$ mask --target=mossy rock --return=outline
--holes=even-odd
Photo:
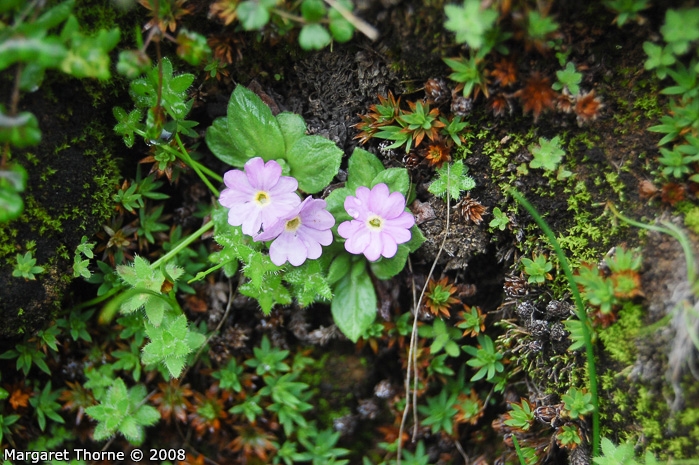
[[[73,254],[83,235],[91,237],[111,213],[111,198],[117,185],[118,172],[113,154],[119,140],[113,136],[111,115],[93,106],[96,88],[101,87],[104,95],[112,95],[112,89],[92,82],[83,82],[68,78],[61,78],[43,84],[40,91],[26,96],[20,102],[20,111],[30,111],[37,116],[42,133],[42,143],[23,152],[14,152],[12,159],[25,167],[29,175],[28,186],[23,195],[25,210],[19,218],[0,227],[0,317],[4,323],[0,327],[0,338],[9,338],[38,330],[50,321],[59,308],[64,292],[72,280]],[[11,275],[18,255],[31,250],[37,265],[44,268],[44,272],[29,280]]]

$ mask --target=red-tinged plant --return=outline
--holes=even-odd
[[[685,199],[685,188],[683,185],[671,182],[662,186],[661,193],[661,200],[666,203],[672,206]]]
[[[266,432],[255,424],[235,425],[233,429],[237,432],[238,436],[231,441],[230,446],[232,451],[241,453],[244,458],[244,464],[254,456],[268,464],[268,454],[276,450],[276,448],[273,442],[276,437]]]
[[[197,437],[202,438],[207,432],[212,435],[217,435],[220,431],[222,422],[229,417],[224,405],[224,400],[219,396],[218,384],[214,384],[207,390],[206,395],[196,392],[193,394],[195,399],[193,412],[188,415],[191,425],[194,429]]]
[[[544,110],[554,109],[558,94],[551,88],[551,82],[549,78],[544,76],[538,72],[533,72],[530,76],[522,89],[518,90],[514,95],[520,98],[523,108],[525,114],[532,112],[535,122],[539,117]]]
[[[193,392],[190,388],[188,384],[182,385],[176,380],[172,380],[168,383],[158,383],[158,391],[151,398],[153,403],[161,414],[161,418],[165,420],[168,424],[172,421],[173,417],[182,423],[186,423],[188,412],[192,410],[192,405],[189,399],[193,396]]]
[[[451,150],[449,146],[439,139],[428,145],[424,153],[424,157],[428,162],[432,166],[439,168],[446,162],[450,162],[451,160],[450,152]]]
[[[479,307],[475,306],[470,307],[466,305],[463,305],[464,310],[458,314],[462,321],[456,324],[457,328],[464,329],[463,337],[469,336],[474,337],[485,331],[485,322],[486,316],[481,311]]]
[[[504,116],[506,112],[512,114],[512,105],[509,99],[505,95],[501,94],[494,94],[487,102],[487,104],[490,109],[495,117],[500,117]]]
[[[449,310],[452,304],[459,303],[459,300],[454,295],[457,290],[456,286],[449,283],[447,276],[438,281],[430,280],[428,284],[428,289],[425,294],[425,305],[430,312],[431,313],[436,316],[442,315],[448,318],[450,315]]]
[[[604,106],[599,98],[595,96],[595,91],[593,90],[577,97],[574,111],[576,112],[578,125],[581,126],[586,123],[596,120],[600,111]]]
[[[239,0],[218,0],[210,4],[209,11],[209,17],[215,17],[222,21],[226,27],[235,21],[237,14],[236,10],[238,9]]]
[[[507,87],[511,86],[517,82],[517,69],[513,60],[504,58],[502,58],[497,62],[495,63],[493,68],[489,74],[492,79],[493,83],[498,85],[501,87]]]
[[[80,425],[85,413],[85,409],[96,404],[91,390],[85,388],[78,382],[65,381],[68,388],[63,390],[60,395],[59,398],[63,405],[61,409],[76,413],[75,425]]]
[[[400,108],[400,96],[397,100],[390,90],[387,97],[378,94],[379,103],[370,106],[368,115],[358,115],[362,121],[354,125],[354,127],[361,132],[353,138],[359,139],[361,144],[365,144],[368,140],[372,138],[381,127],[389,125],[395,122],[398,117],[402,112]]]
[[[151,29],[156,26],[163,34],[168,31],[173,32],[177,29],[177,22],[184,16],[191,14],[191,7],[183,7],[187,0],[138,0],[140,4],[151,12],[152,19],[146,24],[145,29]]]
[[[445,127],[445,124],[439,120],[439,108],[430,109],[429,103],[418,102],[408,102],[411,112],[404,113],[397,117],[399,121],[406,125],[401,132],[411,135],[416,147],[418,147],[426,135],[432,142],[438,137],[439,129]],[[411,144],[408,143],[408,150]]]

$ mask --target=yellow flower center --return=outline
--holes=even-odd
[[[377,215],[372,215],[367,221],[367,226],[371,229],[377,230],[381,230],[383,221],[382,218]]]
[[[264,191],[260,191],[255,194],[254,199],[254,200],[258,205],[263,206],[264,206],[270,202],[270,197],[268,193]]]
[[[289,232],[294,232],[302,225],[299,215],[291,220],[287,221],[286,225],[285,226],[285,230]]]

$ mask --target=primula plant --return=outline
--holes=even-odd
[[[387,279],[402,271],[408,255],[423,242],[413,216],[406,208],[406,197],[410,186],[406,170],[393,168],[386,170],[375,156],[358,148],[350,158],[347,185],[331,192],[327,198],[301,197],[298,193],[314,194],[325,188],[337,174],[342,153],[333,143],[321,137],[306,135],[304,119],[292,113],[272,114],[270,109],[252,92],[240,86],[233,93],[228,109],[228,117],[216,120],[207,132],[207,144],[222,161],[241,168],[228,171],[224,176],[225,189],[220,194],[221,213],[215,212],[215,237],[223,249],[213,260],[228,273],[236,271],[238,261],[243,263],[243,274],[250,280],[240,289],[242,293],[258,300],[264,312],[269,313],[275,303],[288,304],[295,298],[303,307],[317,301],[330,302],[336,325],[351,339],[356,341],[373,322],[376,311],[376,297],[369,272],[380,279]],[[216,220],[225,216],[225,224]]]

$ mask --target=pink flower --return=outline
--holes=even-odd
[[[327,203],[323,200],[307,197],[296,209],[260,234],[254,237],[254,241],[265,241],[274,239],[269,249],[272,262],[279,266],[288,261],[294,266],[298,266],[304,263],[306,259],[315,259],[320,257],[322,250],[321,245],[330,245],[333,239],[331,228],[335,223],[334,217],[325,208]]]
[[[263,158],[257,157],[249,160],[244,167],[244,171],[238,170],[230,170],[224,174],[224,181],[226,188],[221,192],[219,200],[222,206],[229,208],[228,223],[234,226],[242,226],[242,233],[253,236],[259,233],[261,228],[268,228],[282,218],[287,216],[300,205],[300,198],[295,192],[298,187],[298,182],[294,178],[281,175],[282,167],[274,160],[264,163]]]
[[[376,261],[381,257],[390,258],[397,254],[397,245],[407,242],[411,239],[410,229],[415,223],[414,215],[405,211],[406,201],[403,195],[398,192],[389,193],[388,185],[382,183],[375,186],[370,190],[362,185],[356,189],[356,196],[347,196],[344,203],[345,211],[355,219],[340,224],[338,228],[338,234],[346,240],[344,249],[353,254],[364,254],[369,261]]]

